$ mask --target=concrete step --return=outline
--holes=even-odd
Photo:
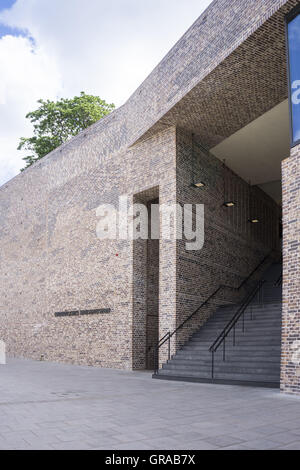
[[[256,356],[250,360],[250,358],[245,356],[241,357],[234,357],[230,354],[226,354],[226,362],[227,362],[233,365],[240,364],[243,366],[247,364],[248,365],[260,363],[265,365],[280,364],[280,356],[262,357],[264,356]],[[194,365],[198,364],[200,368],[201,364],[211,364],[212,360],[211,354],[204,357],[191,356],[179,356],[172,359],[167,363],[170,363],[188,365]],[[222,354],[218,355],[215,355],[215,361],[218,362],[223,361],[223,355]]]
[[[259,305],[253,305],[253,304],[247,307],[245,311],[251,311],[255,312],[260,313],[266,316],[270,314],[271,313],[275,314],[279,314],[282,310],[282,304],[281,302],[276,305],[275,304]],[[214,318],[218,319],[223,316],[226,317],[231,316],[231,315],[239,310],[239,306],[234,306],[236,307],[232,308],[228,311],[224,311],[221,309],[217,312],[215,314],[212,318]]]
[[[264,324],[269,325],[273,323],[277,326],[282,323],[282,317],[281,313],[277,315],[264,316],[262,313],[256,313],[256,312],[251,315],[251,311],[245,313],[244,318],[245,323],[256,324],[262,327]],[[232,316],[225,319],[218,319],[214,317],[210,319],[205,323],[205,327],[220,327],[228,323],[235,316],[233,312]],[[241,321],[243,317],[241,316],[239,321]]]
[[[246,338],[242,332],[240,333],[236,333],[235,342],[234,341],[233,335],[227,336],[225,343],[227,345],[231,345],[236,347],[243,346],[253,346],[260,347],[272,345],[281,345],[281,335],[268,337],[260,336],[250,337],[250,336]],[[205,337],[201,338],[194,338],[189,341],[190,342],[183,347],[188,347],[197,348],[202,347],[205,349],[209,350],[214,343],[216,338],[215,336],[211,337]]]
[[[264,328],[257,326],[253,324],[244,324],[245,331],[243,334],[243,324],[236,324],[236,334],[250,335],[253,337],[266,336],[266,332],[268,337],[272,336],[276,337],[281,335],[280,329],[281,325],[276,326],[272,325],[264,325]],[[220,333],[225,329],[213,328],[209,329],[207,328],[203,328],[198,332],[191,337],[191,341],[201,339],[205,337],[217,337],[218,333]],[[231,334],[233,334],[233,328]]]
[[[249,305],[254,309],[259,309],[263,307],[268,311],[273,309],[276,310],[281,308],[281,302],[277,300],[273,303],[273,304],[269,302],[265,306],[262,301],[255,301],[250,303]],[[223,314],[229,313],[233,310],[234,310],[240,307],[240,304],[232,304],[228,306],[221,306],[217,308],[216,313],[218,316],[218,313],[225,313]]]
[[[240,381],[244,381],[255,382],[253,381],[262,382],[275,382],[275,383],[280,381],[280,374],[241,374],[225,373],[217,372],[215,375],[215,379],[229,380]],[[211,371],[207,372],[196,372],[188,371],[190,372],[183,371],[167,370],[163,369],[158,372],[158,375],[172,376],[179,377],[188,377],[199,378],[199,379],[203,378],[210,379],[211,377]]]
[[[241,337],[241,335],[237,335],[236,340],[235,347],[244,346],[253,346],[257,347],[262,346],[277,345],[281,343],[281,336],[275,337],[265,337],[261,336],[253,337]],[[192,347],[190,348],[206,347],[208,350],[213,343],[215,338],[210,339],[196,340],[190,340],[188,344],[183,348]],[[226,339],[226,343],[230,344],[234,342],[231,336]]]
[[[264,312],[263,309],[259,310],[258,309],[254,310],[248,309],[244,312],[245,318],[251,318],[251,311],[254,319],[268,321],[274,319],[279,321],[282,317],[282,312],[280,309],[279,311],[271,310],[268,312]],[[237,312],[239,310],[234,310],[236,311],[232,311],[229,315],[221,315],[211,317],[207,322],[207,323],[214,322],[219,322],[224,321],[231,320]]]
[[[282,304],[283,303],[279,302],[275,304],[250,304],[246,309],[246,311],[260,312],[264,314],[265,315],[267,315],[271,313],[280,313],[282,309]],[[218,318],[222,316],[230,316],[230,315],[238,310],[240,306],[238,305],[237,305],[228,310],[219,309],[216,313],[212,318]]]
[[[275,333],[281,330],[282,322],[273,321],[261,323],[256,323],[256,320],[250,321],[246,321],[244,322],[241,320],[235,324],[236,331],[242,332],[243,328],[243,323],[245,330],[250,331],[254,333],[258,333],[266,331],[266,332],[270,331]],[[229,322],[223,323],[218,325],[208,324],[203,326],[190,337],[197,337],[202,336],[204,331],[207,335],[208,334],[217,336],[217,334],[223,331],[229,324]]]
[[[273,363],[278,365],[278,356],[270,357],[264,356],[266,357],[260,356],[252,357],[242,356],[244,357],[236,356],[236,357],[226,354],[226,361],[232,364],[239,364],[243,366],[247,364],[262,364],[269,365]],[[185,365],[199,365],[204,364],[211,363],[211,355],[204,358],[199,358],[191,356],[189,357],[180,356],[176,356],[170,361],[168,363],[180,364]],[[221,355],[217,357],[216,356],[216,360],[222,360],[222,355]]]
[[[223,363],[215,362],[214,367],[215,372],[225,373],[232,374],[255,374],[280,375],[280,365],[269,365],[264,366],[259,364],[254,365],[248,364],[244,366],[240,365],[235,365],[227,363]],[[194,365],[189,365],[189,366],[171,363],[162,365],[164,370],[182,371],[186,373],[195,372],[207,372],[211,371],[212,367],[212,363],[202,364],[201,367]]]
[[[231,352],[235,350],[238,345],[238,351],[253,354],[258,353],[262,353],[281,352],[281,344],[267,344],[258,346],[255,343],[251,345],[247,344],[248,345],[242,344],[238,344],[234,347],[231,342],[226,342],[226,351]],[[211,343],[208,348],[207,345],[192,346],[192,348],[189,343],[181,349],[182,353],[191,351],[196,352],[200,353],[203,352],[208,352],[211,345]],[[177,354],[181,353],[179,350]],[[222,348],[220,345],[220,349]]]
[[[244,326],[245,334],[251,333],[259,335],[268,333],[268,335],[276,334],[280,334],[281,326],[281,322],[277,325],[271,324],[257,325],[245,322]],[[219,327],[208,327],[202,328],[191,336],[191,339],[196,338],[203,338],[204,336],[217,338],[218,335],[225,329],[226,325],[223,325]],[[243,323],[238,323],[235,327],[235,331],[239,334],[243,334]],[[228,334],[233,334],[233,330]]]
[[[282,312],[270,312],[266,313],[262,311],[254,311],[254,309],[252,315],[254,320],[261,321],[272,321],[270,320],[280,321],[282,318]],[[238,311],[233,311],[230,315],[214,317],[210,318],[207,322],[207,324],[215,323],[216,324],[223,322],[221,323],[228,323],[234,316],[237,312]],[[245,313],[245,319],[250,319],[251,317],[251,310],[247,310]]]

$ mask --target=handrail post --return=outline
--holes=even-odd
[[[226,337],[224,332],[223,348],[223,360],[225,363],[226,359]]]
[[[260,305],[264,304],[263,303],[263,283],[261,280],[259,288],[260,290]]]
[[[171,338],[171,334],[169,331],[168,340],[168,358],[169,362],[171,358],[171,347],[170,342]]]
[[[214,379],[214,352],[212,349],[212,379]]]

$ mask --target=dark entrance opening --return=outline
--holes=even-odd
[[[157,345],[159,338],[159,239],[153,239],[149,238],[147,242],[147,302],[146,325],[146,349],[147,353],[146,358],[146,365],[147,369],[155,369],[157,365],[156,362],[155,346]],[[156,199],[148,202],[149,226],[149,233],[151,233],[152,226],[151,223],[151,219],[159,228],[159,224],[155,217],[158,213],[153,211],[153,205],[158,205],[160,200]]]
[[[132,333],[132,365],[134,370],[154,369],[156,366],[155,346],[157,345],[159,337],[159,234],[160,230],[159,215],[159,188],[155,187],[147,190],[134,196],[133,201],[136,204],[141,204],[147,208],[148,220],[148,239],[138,239],[133,241],[133,310]]]

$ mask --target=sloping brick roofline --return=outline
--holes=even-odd
[[[170,51],[126,103],[108,116],[82,132],[71,140],[55,150],[21,174],[17,178],[33,171],[36,167],[41,168],[60,158],[62,152],[70,154],[83,145],[88,145],[97,151],[99,160],[124,150],[134,144],[152,128],[154,132],[170,125],[179,125],[174,118],[163,120],[162,118],[174,110],[176,115],[176,106],[181,103],[186,96],[202,82],[240,46],[277,12],[282,9],[281,16],[291,10],[299,2],[296,0],[214,0],[212,3]]]
[[[141,136],[143,140],[169,126],[180,127],[196,134],[201,138],[202,144],[210,148],[214,146],[288,98],[288,88],[286,59],[285,17],[288,11],[297,4],[298,0],[290,0],[277,10],[256,29],[252,28],[249,36],[238,36],[240,42],[222,61],[216,52],[222,48],[215,45],[215,52],[217,59],[212,59],[208,66],[204,71],[201,79],[197,78],[197,83],[188,90],[182,91],[180,99],[173,105]],[[203,65],[203,58],[206,54],[201,51],[195,59],[195,70],[200,70]],[[235,29],[230,29],[232,40],[236,40]],[[225,33],[216,38],[217,43],[224,40]],[[246,13],[248,2],[244,2]],[[261,2],[257,1],[252,3],[258,4]],[[232,23],[229,28],[233,28]]]
[[[168,113],[200,83],[207,77],[235,51],[243,44],[273,16],[281,10],[281,21],[284,15],[298,4],[298,0],[215,0],[177,43],[130,99],[144,98],[139,104],[143,109],[140,118],[141,129],[136,134],[139,138]],[[147,97],[152,95],[155,88],[156,97],[150,104]],[[274,55],[279,52],[274,49]],[[283,29],[284,22],[280,21]],[[265,47],[262,42],[260,48]],[[168,122],[164,124],[174,125]],[[242,60],[248,58],[244,56]],[[282,38],[284,34],[282,29]]]

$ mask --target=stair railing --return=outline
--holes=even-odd
[[[283,282],[283,274],[281,274],[274,284],[274,287],[281,287]]]
[[[256,295],[260,304],[263,304],[263,287],[266,282],[265,280],[261,280],[255,287],[247,296],[239,307],[237,311],[216,339],[209,349],[209,351],[212,355],[211,372],[211,378],[214,379],[215,359],[215,353],[217,352],[221,345],[223,345],[223,361],[226,362],[226,340],[231,332],[233,330],[233,346],[237,345],[236,344],[236,326],[240,319],[242,319],[242,328],[243,334],[245,331],[245,314],[249,305],[255,299]],[[253,320],[253,310],[251,307],[251,314],[250,319]]]
[[[171,358],[171,340],[174,335],[180,330],[203,308],[223,289],[229,289],[237,292],[240,291],[251,278],[265,263],[271,257],[274,252],[274,249],[268,254],[263,259],[253,270],[242,282],[238,287],[234,287],[222,284],[186,319],[172,332],[167,332],[158,342],[155,346],[150,346],[147,351],[148,355],[153,349],[153,361],[155,369],[153,374],[157,375],[159,368],[159,352],[162,346],[168,343],[168,360],[172,359]]]
[[[227,286],[221,286],[212,293],[190,316],[171,333],[170,331],[163,337],[159,341],[154,347],[150,347],[148,351],[149,353],[153,348],[154,356],[154,360],[155,368],[154,372],[155,376],[158,372],[159,366],[158,360],[160,347],[161,348],[164,344],[168,343],[168,360],[172,359],[171,358],[171,340],[174,335],[189,321],[206,305],[207,305],[214,296],[224,287],[229,287]]]

